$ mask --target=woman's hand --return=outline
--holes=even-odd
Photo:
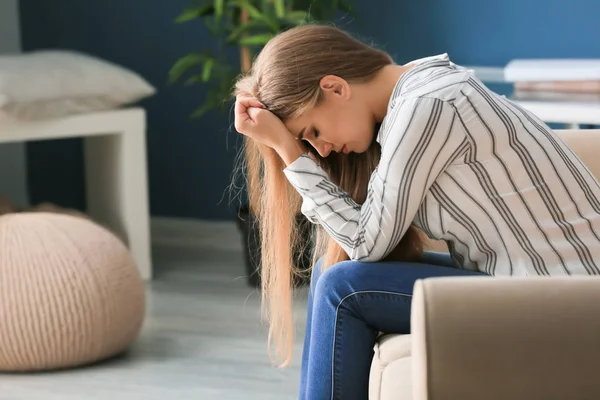
[[[237,96],[235,107],[235,129],[240,133],[258,142],[275,149],[281,144],[291,138],[291,134],[280,119],[271,112],[265,109],[263,105],[255,98],[247,94],[243,93]]]
[[[283,123],[276,115],[265,109],[263,104],[249,94],[241,93],[236,97],[235,112],[235,129],[240,133],[262,144],[272,148],[276,151],[287,165],[291,164],[296,159],[306,152],[306,148],[301,144],[299,140],[295,139]]]

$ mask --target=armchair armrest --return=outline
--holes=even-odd
[[[542,277],[516,278],[463,277],[457,278],[434,278],[418,281],[415,286],[412,308],[412,346],[414,398],[434,400],[443,399],[581,399],[600,398],[600,277]]]

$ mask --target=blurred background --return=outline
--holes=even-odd
[[[144,394],[143,398],[260,399],[294,398],[298,383],[299,353],[302,345],[305,288],[299,289],[296,359],[290,370],[274,370],[267,357],[265,328],[260,325],[259,295],[253,273],[256,244],[247,226],[239,222],[240,208],[247,202],[242,188],[240,197],[229,198],[233,169],[242,143],[233,126],[230,104],[197,109],[227,89],[228,73],[239,73],[244,63],[240,42],[256,52],[265,40],[265,35],[210,23],[223,1],[153,0],[0,0],[0,56],[49,49],[65,49],[86,54],[135,72],[156,90],[135,104],[146,111],[146,146],[138,149],[146,158],[152,267],[147,278],[148,316],[143,330],[128,357],[87,370],[35,377],[0,375],[1,399],[119,399]],[[447,52],[454,63],[471,67],[497,93],[514,96],[514,82],[505,82],[504,67],[516,59],[600,59],[600,3],[596,0],[512,0],[492,1],[470,0],[375,0],[334,1],[314,0],[300,3],[279,27],[295,25],[311,17],[328,21],[389,52],[398,63]],[[21,209],[45,202],[85,212],[90,199],[87,188],[83,138],[72,137],[55,140],[13,141],[0,145],[0,194],[7,203]],[[579,125],[596,126],[600,102],[595,98],[578,103],[592,118],[574,120],[567,114],[541,118],[556,127]],[[276,1],[239,1],[236,19],[260,20],[265,4],[275,8]],[[221,53],[229,62],[211,58],[229,36],[230,42]],[[0,139],[12,128],[0,121]]]

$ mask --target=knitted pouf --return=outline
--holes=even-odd
[[[67,215],[44,213],[16,213],[0,216],[0,371],[35,371],[73,367],[102,360],[123,352],[139,333],[145,315],[145,302],[143,282],[128,250],[111,232],[86,219]]]

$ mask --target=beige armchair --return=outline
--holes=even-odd
[[[513,399],[600,399],[600,277],[543,277],[513,278],[463,277],[458,278],[434,278],[418,281],[415,286],[412,307],[411,335],[383,335],[375,346],[370,381],[370,400]],[[559,135],[585,162],[592,173],[600,179],[600,130],[575,130],[571,131],[559,131]],[[445,245],[432,242],[429,247],[439,250]]]

